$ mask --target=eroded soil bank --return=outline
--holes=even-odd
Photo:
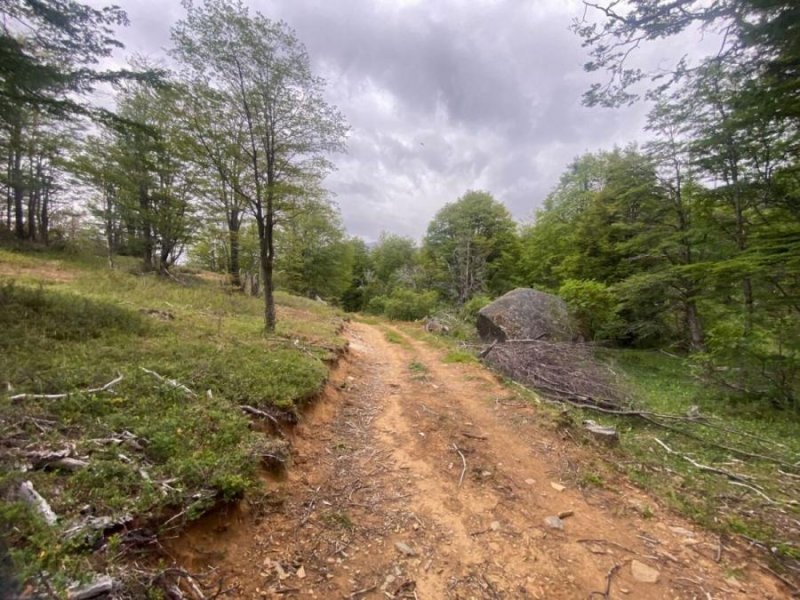
[[[235,598],[534,598],[541,599],[616,598],[786,598],[789,591],[743,549],[720,545],[719,540],[661,509],[653,516],[640,508],[659,504],[626,482],[615,482],[611,489],[578,488],[574,476],[587,452],[536,422],[536,411],[477,364],[444,364],[438,351],[396,332],[403,343],[390,343],[380,329],[362,323],[348,326],[351,354],[335,372],[324,397],[292,432],[293,464],[283,477],[266,481],[264,496],[234,509],[220,511],[189,528],[181,537],[168,543],[168,551],[185,569],[199,573],[214,569]],[[563,529],[553,528],[544,521],[560,515]]]

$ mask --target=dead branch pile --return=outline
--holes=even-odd
[[[483,354],[484,361],[503,374],[520,383],[535,390],[552,399],[613,409],[628,405],[629,400],[616,380],[615,373],[594,358],[591,345],[566,342],[554,342],[542,340],[509,340],[491,345]]]

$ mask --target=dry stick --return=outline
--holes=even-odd
[[[463,466],[459,481],[459,487],[463,486],[462,485],[465,474],[467,468],[467,464],[464,455],[455,443],[453,443],[453,447],[458,454],[461,458]]]
[[[800,589],[795,585],[787,578],[783,576],[769,567],[761,563],[757,563],[760,567],[768,572],[777,578],[792,590],[792,595],[796,597],[800,596]]]
[[[183,384],[173,379],[170,379],[163,376],[154,371],[151,370],[144,367],[140,367],[141,370],[155,377],[170,386],[185,392],[188,395],[192,397],[196,397],[196,394],[189,388]]]
[[[251,406],[247,405],[240,405],[240,409],[244,412],[251,415],[270,420],[277,426],[279,426],[279,421],[272,415],[266,412]]]
[[[595,597],[595,595],[600,595],[606,600],[610,600],[610,591],[613,578],[616,572],[621,568],[621,564],[615,564],[608,572],[606,578],[606,586],[604,592],[599,592],[595,591],[591,592],[589,600]]]
[[[678,456],[691,464],[699,470],[713,473],[725,476],[733,481],[742,482],[752,481],[752,478],[750,477],[699,463],[688,456],[675,451],[658,438],[653,438],[655,442],[656,442],[670,454]]]
[[[67,397],[72,394],[80,393],[87,394],[92,394],[106,391],[124,379],[123,375],[119,374],[117,378],[98,388],[90,388],[82,391],[56,394],[35,394],[25,393],[12,396],[8,399],[15,401],[26,399],[62,399]]]
[[[743,482],[737,481],[731,481],[730,483],[750,490],[756,493],[765,499],[769,503],[774,505],[783,506],[797,506],[797,501],[781,502],[777,501],[773,499],[768,496],[762,491],[756,487]]]
[[[377,584],[364,588],[351,593],[349,596],[349,598],[353,599],[371,592],[377,588]]]

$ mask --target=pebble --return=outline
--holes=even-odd
[[[563,530],[564,528],[564,523],[559,517],[555,516],[548,516],[543,520],[546,526],[552,529]]]
[[[551,482],[550,484],[553,489],[559,492],[563,492],[567,487],[563,485],[555,482]]]
[[[402,554],[411,557],[418,555],[416,551],[408,545],[403,542],[399,541],[395,543],[395,548]]]

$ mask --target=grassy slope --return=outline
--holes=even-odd
[[[58,526],[50,529],[22,502],[6,502],[0,505],[0,532],[10,546],[16,570],[22,580],[47,571],[49,584],[58,588],[87,571],[106,569],[126,543],[124,536],[112,539],[102,552],[92,552],[99,540],[64,540],[62,529],[80,520],[81,509],[97,516],[135,515],[134,526],[154,527],[184,509],[187,517],[197,516],[219,499],[240,496],[254,483],[259,457],[267,451],[266,437],[253,431],[237,406],[244,403],[281,416],[319,392],[329,372],[326,363],[346,343],[338,334],[341,321],[333,311],[315,302],[278,294],[278,333],[271,337],[262,336],[262,300],[225,292],[213,281],[191,276],[185,286],[155,277],[108,270],[99,261],[41,254],[23,254],[0,250],[0,383],[10,391],[0,396],[0,494],[7,499],[23,480],[30,480],[60,517]],[[66,450],[90,463],[75,473],[38,470],[23,471],[33,450]],[[13,393],[72,393],[58,400],[39,399],[9,400]],[[96,394],[73,393],[109,382],[120,373],[125,378],[110,391]],[[142,366],[193,389],[194,398],[143,371]],[[124,439],[121,444],[102,442],[110,438]]]
[[[776,556],[800,560],[800,506],[793,504],[800,496],[800,416],[788,411],[777,410],[763,403],[734,402],[721,397],[719,390],[705,385],[691,375],[684,360],[657,352],[615,351],[605,356],[611,364],[620,369],[640,406],[657,413],[684,414],[695,405],[704,419],[695,423],[677,422],[674,426],[680,431],[670,431],[636,420],[591,416],[596,420],[615,425],[623,432],[618,466],[636,482],[655,493],[669,504],[704,525],[723,534],[734,533],[763,542]],[[683,457],[688,457],[699,464],[713,467],[743,476],[746,484],[761,490],[766,496],[737,484],[726,476],[700,469]],[[733,452],[730,448],[752,454],[773,458],[781,464]],[[677,453],[670,454],[656,442],[656,437]]]

